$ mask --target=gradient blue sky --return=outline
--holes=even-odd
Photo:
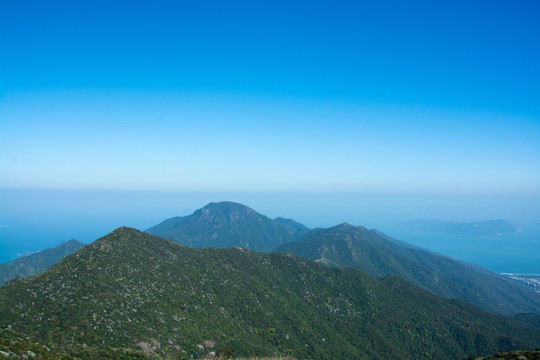
[[[536,1],[453,1],[449,2],[273,1],[2,1],[0,3],[0,187],[6,189],[98,189],[102,190],[394,192],[540,194],[540,3]]]

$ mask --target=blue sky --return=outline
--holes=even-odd
[[[168,217],[189,214],[211,201],[231,200],[241,202],[270,217],[289,216],[311,227],[335,225],[343,221],[387,231],[400,221],[421,218],[468,221],[502,218],[532,231],[527,249],[538,245],[540,229],[540,3],[536,1],[226,1],[16,1],[0,1],[0,262],[10,260],[22,252],[47,248],[70,238],[90,242],[123,224],[144,230]],[[515,243],[501,253],[515,252]]]
[[[7,189],[97,189],[101,190],[395,192],[540,194],[540,28],[537,23],[540,7],[538,1],[374,2],[276,2],[164,1],[148,2],[3,1],[0,6],[0,68],[0,187]]]

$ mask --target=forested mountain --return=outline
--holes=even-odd
[[[322,266],[314,262],[286,254],[262,254],[240,248],[222,249],[194,249],[129,228],[119,228],[37,276],[13,280],[0,288],[0,326],[57,345],[79,344],[106,349],[138,349],[148,353],[179,358],[200,357],[212,351],[225,354],[250,355],[291,355],[300,359],[456,359],[521,348],[540,347],[540,329],[527,326],[508,317],[488,313],[461,301],[440,298],[395,276],[377,280],[356,269],[339,269]]]
[[[231,202],[209,203],[189,216],[170,218],[147,230],[148,233],[172,240],[184,245],[197,248],[215,247],[216,248],[241,247],[255,251],[270,252],[282,244],[295,240],[299,234],[307,230],[305,226],[292,220],[280,218],[273,220],[242,204]]]
[[[292,219],[289,219],[281,217],[276,217],[278,218],[274,219],[275,221],[280,223],[285,226],[292,229],[294,232],[303,233],[304,233],[310,230],[309,228],[308,228],[304,225]]]
[[[87,245],[76,240],[72,239],[61,244],[53,248],[48,249],[23,257],[14,260],[6,263],[0,264],[0,286],[12,278],[25,277],[35,275],[49,268],[60,261],[68,255]]]
[[[458,298],[478,306],[485,310],[509,315],[530,312],[540,313],[540,295],[519,283],[502,277],[483,268],[462,262],[392,239],[377,231],[373,231],[347,224],[342,224],[328,229],[316,229],[306,234],[304,239],[286,244],[278,248],[274,252],[291,253],[333,267],[351,267],[360,269],[370,275],[379,278],[396,275],[438,295],[448,298]]]

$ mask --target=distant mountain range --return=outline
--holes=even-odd
[[[59,262],[64,258],[87,245],[85,244],[73,239],[60,244],[53,248],[48,249],[25,256],[6,263],[0,264],[0,285],[1,285],[13,278],[33,276],[49,268]]]
[[[334,267],[351,267],[358,268],[370,275],[379,278],[387,276],[396,275],[440,296],[451,298],[458,298],[476,305],[485,310],[509,315],[530,312],[540,313],[540,296],[523,285],[477,266],[458,261],[390,238],[379,232],[344,224],[327,229],[317,229],[311,230],[294,220],[279,218],[273,220],[244,205],[231,202],[211,203],[188,216],[169,219],[147,230],[147,232],[172,240],[184,245],[199,248],[213,247],[217,248],[242,247],[256,251],[267,252],[273,251],[290,253]],[[480,229],[503,230],[504,223],[498,221],[480,222]]]
[[[302,233],[308,230],[305,226],[290,219],[278,218],[273,220],[242,204],[231,202],[222,202],[218,203],[211,203],[196,211],[192,215],[181,217],[175,217],[168,219],[145,231],[151,234],[175,241],[183,245],[198,248],[204,248],[211,247],[218,248],[241,247],[255,251],[270,252],[282,244],[295,240]]]
[[[104,353],[133,358],[138,350],[159,358],[200,358],[212,351],[224,355],[250,356],[289,355],[302,359],[456,359],[522,348],[540,347],[540,330],[504,316],[487,313],[462,301],[444,299],[421,289],[396,276],[376,280],[357,269],[328,267],[288,254],[258,253],[240,248],[220,249],[193,249],[134,229],[122,227],[69,256],[55,266],[36,276],[13,280],[0,287],[0,328],[37,338],[56,346],[78,346],[82,349],[104,348]],[[105,349],[128,349],[121,352]]]
[[[350,267],[357,268],[374,277],[379,278],[396,275],[435,294],[448,298],[458,298],[478,306],[485,310],[509,315],[532,312],[540,313],[540,295],[519,283],[503,277],[480,267],[455,260],[405,243],[391,238],[375,230],[368,230],[360,226],[356,227],[348,224],[342,224],[328,229],[316,229],[304,234],[304,239],[289,243],[277,248],[274,252],[289,253],[309,259],[331,267]]]
[[[212,247],[216,248],[239,247],[265,252],[275,251],[294,254],[330,267],[355,267],[376,278],[396,275],[437,295],[447,298],[457,298],[476,305],[484,310],[509,315],[524,313],[540,313],[540,294],[518,282],[474,265],[462,262],[395,240],[375,230],[343,224],[327,229],[322,228],[311,230],[294,220],[281,218],[271,219],[242,204],[227,202],[211,203],[188,216],[171,218],[149,229],[148,231],[187,246],[199,248]],[[58,262],[62,258],[85,244],[78,243],[72,250],[67,250],[69,244],[8,263],[0,265],[0,269],[4,268],[17,269],[17,272],[0,272],[5,279],[14,277],[34,275]]]
[[[510,224],[504,220],[499,219],[495,220],[480,221],[469,223],[462,223],[448,222],[437,220],[418,220],[403,222],[401,226],[413,231],[422,232],[427,232],[444,233],[452,235],[473,236],[499,236],[501,235],[519,232],[519,229],[515,226]]]

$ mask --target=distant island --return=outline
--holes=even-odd
[[[429,232],[444,233],[452,235],[473,236],[502,236],[500,235],[515,233],[521,231],[515,226],[510,224],[506,221],[501,219],[493,220],[479,221],[468,223],[463,223],[449,222],[437,220],[415,220],[402,223],[403,226],[411,230],[419,232]]]

